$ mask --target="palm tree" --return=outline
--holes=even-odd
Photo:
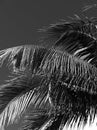
[[[6,58],[8,62],[7,67],[11,70],[12,74],[10,79],[6,81],[4,85],[0,85],[0,129],[3,130],[6,125],[12,124],[18,120],[23,119],[21,130],[63,130],[64,126],[74,127],[76,124],[78,128],[83,127],[87,124],[88,120],[90,124],[93,122],[97,113],[97,52],[97,40],[96,38],[97,28],[96,24],[97,20],[96,18],[88,18],[86,17],[82,19],[76,15],[73,19],[68,22],[67,21],[63,21],[59,23],[51,25],[50,27],[40,30],[44,33],[44,37],[41,41],[42,44],[37,45],[26,45],[14,47],[6,49],[0,51],[0,66],[2,66]]]

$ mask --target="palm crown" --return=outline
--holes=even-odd
[[[20,119],[23,115],[23,120],[21,130],[62,130],[65,125],[73,127],[77,122],[77,127],[79,127],[83,124],[84,127],[87,122],[89,118],[90,125],[93,122],[97,113],[97,67],[97,41],[96,37],[97,29],[96,25],[97,19],[95,18],[87,18],[81,19],[78,15],[72,20],[70,22],[64,21],[60,23],[51,25],[50,27],[40,30],[45,34],[41,45],[26,45],[14,47],[6,49],[0,51],[0,66],[2,66],[5,60],[8,59],[8,65],[9,69],[12,69],[12,78],[2,85],[0,85],[0,127],[2,130],[5,126],[13,123]],[[28,111],[29,107],[31,109]]]

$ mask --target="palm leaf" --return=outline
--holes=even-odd
[[[93,8],[97,7],[97,6],[96,2],[95,4],[92,4],[84,6],[82,11],[84,12]]]
[[[52,124],[53,120],[54,120],[53,115],[52,113],[49,113],[49,111],[45,109],[38,109],[36,110],[32,110],[25,116],[24,121],[22,124],[22,128],[21,129],[26,130],[30,129],[29,130],[35,129],[42,130],[40,129],[44,130],[49,126]]]
[[[52,124],[51,124],[47,126],[53,128],[54,124],[53,123],[58,123],[56,122],[60,120],[59,126],[58,124],[57,127],[61,127],[67,124],[69,124],[73,121],[74,122],[76,122],[80,116],[80,118],[78,126],[80,126],[80,122],[84,122],[85,125],[86,123],[90,114],[91,118],[90,122],[95,118],[96,112],[96,107],[97,101],[96,103],[97,91],[96,83],[97,81],[97,68],[83,60],[71,55],[66,52],[61,51],[54,49],[49,49],[39,48],[31,46],[25,46],[27,47],[34,51],[33,55],[31,55],[30,61],[33,61],[28,64],[24,65],[26,58],[23,60],[21,59],[18,67],[16,65],[18,58],[16,60],[15,64],[13,64],[18,71],[16,72],[22,71],[26,76],[26,77],[15,78],[12,82],[11,87],[1,87],[2,89],[0,90],[2,94],[1,96],[1,101],[3,101],[2,99],[5,99],[4,103],[5,103],[4,107],[2,109],[2,103],[1,106],[2,110],[1,115],[1,127],[5,125],[5,122],[8,117],[8,124],[12,123],[26,111],[31,103],[33,104],[33,108],[41,109],[42,108],[49,108],[53,114],[53,118],[56,119],[52,121]],[[13,93],[15,93],[17,89],[22,91],[15,94]],[[13,56],[13,59],[8,61],[11,61],[10,64],[13,63],[14,58]],[[56,115],[58,114],[58,113],[62,115],[61,117]],[[12,54],[11,50],[9,57],[13,55]],[[30,63],[30,66],[29,71],[27,65],[29,66]],[[30,71],[30,75],[27,75],[28,70],[29,73]],[[10,94],[11,98],[7,98]],[[39,58],[42,60],[38,61],[38,59]],[[22,64],[23,65],[23,69],[21,68]],[[38,91],[34,92],[34,90],[35,89]],[[20,49],[17,53],[18,55],[19,53]],[[28,51],[27,54],[31,54]],[[51,120],[47,120],[48,123]],[[67,118],[63,119],[65,118],[63,117],[69,117]],[[41,80],[41,78],[43,79],[45,80]],[[16,85],[16,89],[15,91],[15,87]],[[92,110],[92,114],[91,116],[91,112]],[[26,53],[22,53],[25,54],[26,56]],[[23,71],[25,70],[26,69],[27,71]],[[30,88],[28,87],[33,86]]]
[[[35,71],[41,62],[41,61],[43,57],[46,52],[46,49],[42,47],[41,49],[40,47],[33,45],[22,45],[24,46],[19,46],[11,48],[5,49],[0,51],[0,61],[1,67],[3,63],[6,58],[8,58],[8,64],[9,68],[12,64],[13,68],[14,73],[15,72],[19,71],[23,71],[27,69],[28,68],[29,70],[31,66],[31,62],[33,66],[32,65],[33,71]]]
[[[5,85],[1,86],[0,93],[0,128],[3,128],[7,122],[7,125],[14,123],[16,120],[20,118],[30,105],[31,104],[33,105],[33,109],[35,109],[38,105],[38,109],[39,108],[43,109],[41,108],[49,109],[50,107],[50,103],[48,99],[47,101],[48,95],[47,82],[43,77],[37,76],[31,77],[31,75],[23,75],[23,76],[13,79],[10,83]]]
[[[55,36],[53,45],[48,49],[40,46],[28,45],[16,47],[5,49],[0,51],[0,61],[1,67],[7,58],[9,67],[13,66],[13,70],[16,74],[14,79],[9,80],[8,84],[1,85],[0,90],[0,124],[2,129],[7,121],[7,124],[12,123],[18,118],[21,117],[24,112],[26,112],[31,104],[33,105],[32,109],[36,108],[36,112],[34,116],[31,116],[32,124],[30,123],[27,127],[35,129],[37,128],[41,130],[45,127],[44,129],[54,129],[55,124],[57,129],[62,129],[64,125],[74,125],[79,119],[78,126],[79,128],[81,121],[86,125],[89,115],[90,117],[90,124],[94,119],[97,113],[96,111],[97,103],[95,99],[97,98],[97,86],[96,88],[97,80],[96,55],[96,40],[94,36],[94,31],[92,27],[89,33],[90,26],[89,22],[87,24],[79,20],[78,22],[72,23],[64,24],[66,30],[66,26],[68,31],[64,32],[63,25],[58,26],[58,30],[57,35],[54,33]],[[38,110],[42,110],[46,109],[46,113],[41,116],[38,114]],[[44,117],[43,122],[39,122],[39,126],[35,125],[38,123],[35,123]],[[16,75],[21,74],[20,76],[16,76]],[[79,25],[83,23],[81,27]],[[82,43],[82,38],[84,40]],[[90,32],[93,31],[92,34]],[[50,110],[48,113],[48,109]],[[29,117],[27,120],[29,121]],[[85,29],[84,27],[85,24]],[[31,75],[26,75],[29,74]],[[52,115],[53,112],[53,117]],[[37,119],[36,117],[37,114]]]
[[[10,48],[9,50],[11,51],[6,50],[4,55],[1,55],[1,62],[2,64],[5,58],[5,55],[10,55],[9,58],[12,61],[8,63],[12,64],[17,70],[17,67],[19,71],[23,71],[24,70],[28,71],[29,70],[31,74],[45,75],[49,78],[53,78],[51,77],[54,76],[54,80],[61,81],[62,78],[62,83],[64,83],[65,78],[65,74],[68,80],[69,79],[68,81],[71,81],[69,85],[70,88],[70,84],[71,84],[74,82],[75,89],[78,89],[84,91],[84,90],[90,93],[96,93],[96,84],[97,70],[94,66],[90,64],[85,61],[83,60],[85,59],[80,59],[67,53],[68,52],[64,52],[54,49],[48,49],[48,50],[41,47],[40,48],[36,46],[37,47],[33,46],[35,47],[28,45],[30,46],[24,46],[24,50],[22,54],[23,55],[22,59],[18,61],[18,56],[16,59],[15,63],[13,65],[13,62],[15,58],[14,58],[15,56],[20,54],[21,49],[18,50],[18,46],[17,48],[12,48],[12,52]],[[14,53],[13,54],[14,49],[17,49],[18,51]],[[17,62],[21,62],[19,64],[19,66],[16,66]],[[91,87],[87,84],[92,83],[92,87]],[[83,80],[83,85],[81,85],[81,80]],[[30,55],[31,51],[33,52],[32,55]],[[79,86],[81,87],[76,87]],[[21,46],[20,48],[22,48]],[[29,49],[29,53],[28,51]],[[25,63],[26,61],[26,65]],[[77,80],[77,84],[76,82]],[[30,58],[27,58],[28,57]],[[77,79],[78,78],[80,79]]]
[[[90,94],[82,92],[76,92],[72,91],[69,89],[67,89],[63,86],[61,86],[60,85],[55,87],[55,90],[52,90],[51,99],[52,97],[52,102],[54,102],[55,109],[51,109],[53,110],[49,112],[48,110],[44,109],[44,107],[41,109],[38,108],[34,110],[32,110],[31,108],[30,113],[27,113],[23,120],[23,125],[22,129],[25,130],[29,129],[30,130],[34,129],[45,130],[54,130],[58,129],[63,130],[63,129],[65,126],[73,128],[76,126],[78,127],[76,128],[80,128],[82,125],[83,123],[83,127],[88,123],[88,119],[90,124],[94,122],[95,116],[97,113],[97,100],[96,102],[97,95],[93,95],[91,96]],[[58,87],[60,88],[61,87],[62,90],[58,89]]]
[[[88,62],[89,62],[96,66],[97,64],[97,56],[96,58],[97,53],[96,50],[97,46],[97,42],[96,38],[97,34],[97,27],[96,29],[97,22],[97,18],[90,18],[90,19],[86,17],[85,19],[81,19],[79,16],[75,15],[75,19],[74,17],[73,20],[69,22],[65,21],[57,24],[54,24],[47,28],[42,30],[44,32],[45,32],[42,42],[46,46],[53,46],[57,49],[59,49],[63,51],[67,51],[67,52],[80,58],[82,58]]]

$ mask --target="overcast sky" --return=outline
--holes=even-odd
[[[69,16],[73,16],[75,14],[80,14],[80,9],[87,3],[91,3],[88,1],[94,1],[92,0],[52,0],[0,0],[0,49],[17,45],[19,45],[30,42],[29,43],[33,42],[37,40],[39,36],[39,34],[37,31],[37,29],[39,29],[43,27],[44,26],[48,26],[49,24],[58,22],[61,19],[66,19],[68,15]]]
[[[37,42],[37,39],[39,39],[39,34],[37,31],[37,29],[39,29],[43,27],[43,26],[47,26],[50,24],[58,22],[61,19],[67,19],[67,16],[71,16],[71,17],[75,14],[80,14],[80,10],[83,6],[89,2],[89,0],[50,0],[0,0],[0,49],[4,49],[5,48],[14,46],[19,45],[30,43]],[[10,128],[6,130],[13,130],[13,128]],[[5,75],[3,71],[1,76]],[[14,128],[14,130],[16,130],[19,128]],[[94,1],[92,0],[90,0],[90,1]]]
[[[39,29],[44,26],[47,26],[52,23],[55,23],[61,19],[65,19],[68,16],[73,16],[74,13],[78,13],[79,9],[81,9],[81,8],[85,2],[82,2],[82,0],[0,0],[0,49],[17,45],[19,45],[30,42],[30,43],[38,39],[38,37],[39,33],[37,33],[37,29]]]

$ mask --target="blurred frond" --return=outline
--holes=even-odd
[[[93,122],[97,113],[97,67],[97,39],[96,35],[97,31],[97,18],[90,18],[92,19],[87,18],[84,20],[79,17],[80,16],[75,15],[75,18],[70,21],[52,25],[46,29],[43,30],[46,34],[44,41],[47,46],[43,45],[44,46],[27,45],[19,46],[6,49],[0,51],[0,68],[6,59],[8,62],[8,66],[13,67],[12,71],[15,75],[13,79],[11,79],[5,84],[0,86],[0,128],[4,128],[4,126],[14,122],[22,116],[28,109],[31,104],[32,106],[32,110],[30,113],[31,115],[28,114],[27,119],[25,116],[25,122],[23,130],[32,129],[45,130],[54,129],[58,129],[62,130],[65,125],[73,127],[78,121],[77,125],[79,128],[81,123],[86,124],[89,117],[90,123]],[[48,45],[50,46],[48,49]]]
[[[96,2],[95,4],[92,4],[84,6],[82,10],[84,12],[96,7],[97,7],[97,6]]]
[[[0,128],[4,127],[7,122],[7,124],[8,126],[10,122],[11,124],[15,122],[15,120],[19,119],[25,111],[26,111],[30,104],[34,104],[33,105],[34,108],[38,106],[39,108],[43,107],[49,109],[50,104],[48,99],[47,101],[47,98],[48,90],[46,85],[47,83],[44,78],[44,77],[39,76],[35,76],[33,77],[30,75],[25,75],[18,77],[12,80],[10,80],[9,84],[3,85],[4,86],[0,86]]]
[[[36,72],[37,67],[40,65],[42,58],[44,55],[46,51],[46,49],[42,47],[41,49],[39,46],[31,45],[22,45],[24,46],[19,46],[6,49],[0,51],[0,64],[1,64],[0,66],[2,66],[3,63],[6,58],[8,58],[8,66],[12,65],[13,67],[13,71],[17,72],[22,71],[24,71],[28,69],[29,70],[30,70],[32,66],[33,70],[33,74],[35,70]]]
[[[96,66],[97,64],[97,54],[96,50],[97,46],[97,18],[89,18],[87,17],[83,19],[81,18],[77,15],[75,15],[75,18],[71,18],[73,19],[69,22],[65,21],[55,24],[54,24],[49,27],[45,29],[41,29],[42,32],[44,32],[44,36],[42,42],[44,45],[45,46],[52,46],[57,49],[63,51],[65,51],[73,55],[77,54],[76,56],[80,58],[83,57],[84,57],[84,60],[91,63]]]
[[[29,130],[27,129],[32,130],[36,129],[41,130],[46,130],[52,123],[54,119],[53,114],[48,112],[47,110],[43,109],[36,109],[38,110],[33,110],[31,111],[25,116],[24,121],[22,124],[22,128],[20,129],[25,130]]]
[[[91,95],[85,92],[76,92],[72,91],[68,88],[65,88],[65,86],[57,85],[59,86],[53,86],[52,89],[53,89],[51,93],[51,97],[53,104],[54,102],[55,109],[52,109],[52,111],[48,111],[45,107],[42,108],[32,109],[27,113],[25,117],[24,117],[22,130],[28,130],[26,129],[32,130],[36,129],[43,130],[50,130],[48,129],[54,130],[58,129],[63,130],[63,129],[65,126],[73,128],[76,126],[78,127],[76,128],[80,128],[83,123],[83,128],[87,123],[89,120],[89,124],[93,123],[96,115],[97,113],[97,99],[96,101],[97,95]],[[60,88],[61,86],[61,90]]]
[[[30,70],[31,74],[35,74],[47,76],[49,78],[53,79],[62,83],[67,82],[67,87],[68,87],[75,90],[86,91],[92,94],[93,94],[97,93],[96,85],[97,77],[97,71],[96,67],[88,63],[84,60],[87,55],[83,55],[85,56],[78,58],[80,57],[70,55],[69,53],[54,49],[48,49],[48,50],[41,47],[33,46],[28,45],[30,46],[24,46],[24,49],[22,53],[23,56],[21,60],[18,59],[19,57],[16,58],[16,60],[15,64],[12,65],[17,69],[17,68],[22,71],[23,69]],[[18,48],[18,47],[15,48],[9,49],[10,51],[5,50],[5,54],[7,55],[6,53],[10,54],[11,60],[11,62],[12,64],[15,58],[16,54],[19,55],[21,49],[18,50]],[[18,51],[17,52],[18,53],[14,52],[17,48]],[[16,65],[19,61],[19,66],[16,66]],[[2,55],[1,54],[2,60],[4,55]],[[70,86],[73,84],[73,87]],[[85,49],[84,47],[83,51]],[[3,62],[3,60],[0,61]],[[32,55],[29,54],[31,53]],[[25,64],[26,61],[26,66]],[[21,48],[23,47],[19,47]],[[52,78],[53,77],[55,78]],[[92,85],[89,85],[90,84]]]
[[[38,73],[45,75],[45,74],[49,76],[51,79],[52,80],[54,79],[56,83],[60,81],[60,82],[64,84],[67,83],[67,87],[68,87],[75,90],[80,91],[86,91],[92,94],[94,93],[95,95],[97,92],[96,82],[97,80],[97,69],[93,65],[89,64],[88,63],[73,56],[68,54],[69,53],[63,52],[65,53],[55,50],[50,50],[43,60],[39,68],[40,68]]]

